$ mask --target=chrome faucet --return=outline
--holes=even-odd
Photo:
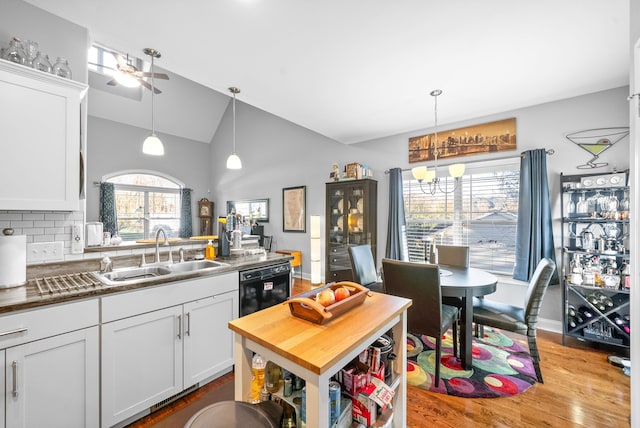
[[[164,236],[164,241],[163,245],[169,245],[169,244],[165,230],[161,228],[159,228],[156,234],[155,241],[155,263],[158,263],[160,258],[159,249],[159,237],[161,231]]]
[[[179,251],[179,262],[181,263],[185,261],[184,258],[184,250],[181,246],[178,251]]]
[[[110,272],[113,270],[113,263],[111,259],[107,256],[103,257],[103,258],[100,263],[100,271],[101,273]]]

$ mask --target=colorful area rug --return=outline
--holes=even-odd
[[[435,339],[424,335],[407,334],[407,383],[434,392],[468,398],[494,398],[515,395],[523,392],[536,383],[536,375],[528,349],[516,341],[496,330],[485,327],[484,338],[473,338],[472,354],[473,358],[472,368],[468,370],[462,369],[459,359],[453,356],[453,342],[451,332],[443,336],[440,364],[440,381],[438,387],[435,387]]]

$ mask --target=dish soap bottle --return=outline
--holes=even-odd
[[[210,260],[214,260],[215,258],[215,249],[213,245],[212,240],[209,240],[206,248],[205,249],[205,258]]]

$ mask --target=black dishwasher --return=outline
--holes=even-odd
[[[239,300],[240,304],[239,313],[241,317],[266,308],[286,301],[291,292],[291,270],[290,263],[288,261],[280,263],[247,270],[239,271]]]

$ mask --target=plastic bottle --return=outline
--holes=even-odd
[[[265,388],[271,393],[277,393],[281,386],[281,368],[277,365],[271,361],[267,361],[265,369]]]
[[[251,390],[249,400],[250,403],[254,404],[260,402],[260,392],[263,387],[266,362],[261,355],[256,353],[253,357],[252,362],[252,377]]]
[[[206,248],[205,249],[205,258],[211,260],[215,259],[215,249],[213,245],[212,240],[209,240]]]

